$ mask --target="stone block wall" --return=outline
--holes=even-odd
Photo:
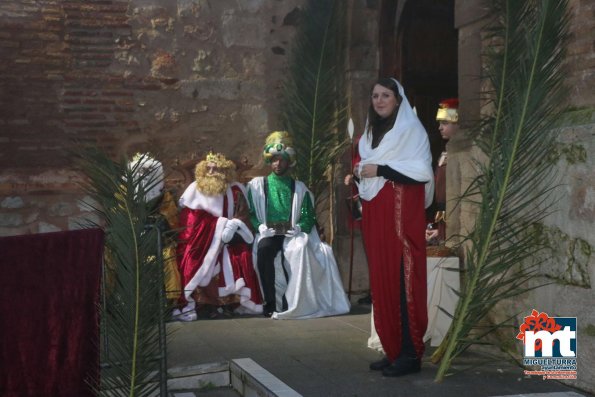
[[[571,89],[571,101],[570,105],[577,108],[588,107],[593,108],[595,102],[595,2],[591,0],[569,0],[571,22],[570,41],[567,51],[568,84]]]
[[[354,137],[360,135],[364,129],[369,102],[370,85],[378,78],[379,60],[379,47],[378,43],[380,2],[367,0],[354,0],[349,3],[348,25],[349,24],[347,79],[349,103],[349,116],[354,120]],[[349,220],[351,216],[345,200],[351,193],[351,189],[343,185],[344,176],[351,172],[351,154],[349,149],[343,157],[341,165],[337,170],[336,177],[336,212],[337,233],[334,240],[334,251],[346,291],[350,289],[354,299],[360,297],[369,291],[369,280],[367,263],[362,240],[361,231],[356,227],[353,234],[353,249],[349,227]],[[351,273],[351,284],[348,282]]]
[[[32,233],[75,228],[86,210],[80,206],[79,174],[74,170],[69,150],[80,144],[97,145],[115,156],[130,155],[137,151],[150,151],[163,162],[167,172],[174,163],[203,155],[210,149],[223,152],[253,172],[259,173],[260,149],[267,132],[278,127],[276,116],[278,96],[291,40],[303,1],[227,0],[29,0],[3,0],[0,7],[0,235]]]

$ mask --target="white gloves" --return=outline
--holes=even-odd
[[[229,243],[233,237],[235,233],[235,228],[231,227],[230,226],[228,221],[222,233],[222,239],[223,243]]]
[[[222,233],[222,239],[223,243],[227,243],[231,241],[239,226],[239,220],[235,219],[231,219],[227,221],[227,222]]]
[[[261,224],[258,228],[258,232],[259,232],[262,238],[267,238],[271,237],[275,235],[275,229],[271,228],[268,228],[265,224]]]
[[[276,232],[274,228],[268,228],[265,224],[261,224],[258,229],[259,232],[262,238],[266,238],[274,236]],[[290,229],[285,233],[285,237],[294,237],[299,233],[301,232],[301,229],[299,225],[296,225],[296,226]]]
[[[285,235],[287,237],[294,237],[299,233],[301,232],[301,228],[299,225],[295,225],[295,226],[287,231]]]

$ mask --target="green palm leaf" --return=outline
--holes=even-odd
[[[103,349],[102,354],[101,393],[112,396],[142,396],[154,393],[159,386],[160,356],[163,352],[159,343],[164,305],[162,290],[162,260],[157,248],[158,230],[150,225],[150,218],[154,211],[151,204],[145,202],[145,192],[158,182],[149,176],[139,175],[137,168],[143,164],[143,158],[131,169],[126,161],[115,162],[97,149],[82,150],[77,156],[83,172],[88,178],[82,187],[96,203],[91,205],[101,222],[98,226],[106,229],[106,255],[104,269],[104,280],[103,303],[101,308]]]
[[[494,91],[487,93],[492,99],[493,114],[485,116],[477,131],[477,145],[489,159],[483,163],[477,162],[478,175],[461,198],[478,208],[474,229],[463,239],[466,247],[464,282],[448,335],[433,356],[433,361],[441,361],[436,380],[441,381],[449,369],[453,359],[498,327],[492,327],[485,331],[478,331],[478,325],[499,301],[519,295],[534,287],[528,287],[528,281],[537,275],[538,262],[532,260],[544,247],[537,238],[533,225],[548,215],[554,198],[552,194],[556,176],[553,168],[546,155],[555,145],[555,136],[552,126],[560,113],[565,93],[562,84],[563,43],[567,35],[567,2],[563,0],[493,0],[495,22],[487,32],[487,40],[495,44],[488,50],[486,74]]]
[[[283,85],[281,112],[282,126],[292,134],[297,153],[296,177],[307,185],[317,198],[328,187],[329,171],[348,144],[347,140],[339,138],[337,131],[340,126],[344,126],[346,113],[345,96],[343,89],[344,59],[344,9],[343,2],[336,0],[309,0],[301,16],[289,60],[289,72]]]

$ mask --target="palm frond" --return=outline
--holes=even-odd
[[[476,144],[488,158],[485,164],[477,163],[479,173],[461,198],[477,207],[477,216],[473,230],[463,238],[467,247],[465,260],[466,272],[460,297],[448,335],[433,356],[433,361],[441,361],[436,380],[441,381],[446,375],[454,359],[472,345],[480,342],[487,332],[479,332],[471,337],[480,322],[499,301],[521,294],[534,287],[527,287],[528,281],[537,275],[537,263],[531,261],[544,247],[535,237],[532,226],[548,214],[554,199],[552,187],[556,177],[554,170],[546,155],[554,146],[556,138],[551,126],[561,110],[565,93],[561,66],[564,54],[564,42],[568,30],[567,2],[563,0],[493,0],[493,13],[495,21],[488,31],[487,38],[492,44],[488,51],[486,73],[493,91],[488,93],[493,100],[488,105],[493,108],[493,113],[485,116],[478,128]]]
[[[119,163],[112,160],[99,150],[86,148],[77,154],[78,162],[87,178],[82,187],[94,201],[93,208],[106,231],[106,254],[104,270],[104,303],[101,308],[102,334],[102,352],[101,393],[112,396],[140,396],[154,394],[158,387],[160,365],[159,358],[162,353],[160,343],[160,322],[164,313],[162,260],[157,244],[159,231],[151,226],[150,217],[154,212],[153,206],[145,201],[145,192],[158,182],[153,176],[142,175],[137,168],[143,163],[142,158],[132,169],[125,160]]]
[[[317,198],[328,186],[329,170],[347,146],[348,142],[337,134],[338,128],[346,123],[346,96],[343,90],[344,68],[344,53],[343,34],[345,15],[344,2],[337,0],[309,0],[302,13],[289,59],[289,72],[283,84],[281,107],[281,120],[283,127],[292,134],[297,153],[296,177],[307,185]]]

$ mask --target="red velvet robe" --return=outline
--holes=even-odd
[[[405,285],[410,333],[418,357],[422,357],[424,350],[423,337],[428,323],[426,298],[427,292],[424,192],[424,185],[404,185],[387,181],[378,194],[370,201],[362,201],[363,209],[362,226],[363,236],[368,262],[372,300],[374,309],[375,327],[383,348],[389,359],[394,360],[400,355],[402,345],[400,291],[401,263],[404,264]]]
[[[199,303],[206,303],[214,305],[239,303],[251,311],[258,312],[262,311],[262,300],[258,281],[253,264],[251,246],[236,236],[224,251],[221,240],[222,224],[219,217],[212,214],[208,211],[200,209],[183,208],[180,215],[180,223],[182,230],[179,235],[178,254],[178,264],[184,292],[180,298],[180,305],[185,305],[190,296]],[[232,186],[233,199],[236,207],[240,200],[245,200],[243,193],[237,186]],[[224,196],[223,211],[224,216],[229,214],[227,196]],[[226,269],[226,258],[227,254],[231,267]],[[225,271],[231,271],[232,278],[225,276]]]

